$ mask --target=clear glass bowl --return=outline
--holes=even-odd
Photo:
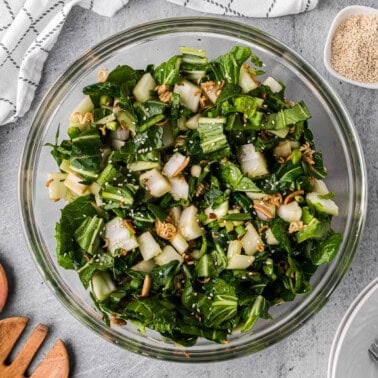
[[[259,30],[239,23],[211,18],[178,18],[153,22],[135,27],[120,33],[100,43],[75,62],[57,81],[43,100],[34,118],[22,157],[19,178],[19,205],[29,249],[41,273],[55,295],[71,313],[85,325],[106,339],[134,352],[162,359],[190,362],[218,361],[237,357],[258,351],[282,339],[297,329],[323,306],[347,270],[353,258],[362,230],[367,198],[366,170],[358,136],[346,109],[336,94],[311,66],[293,51],[274,38]],[[161,338],[159,334],[152,332],[142,335],[130,324],[124,327],[106,327],[75,272],[64,270],[56,264],[54,230],[63,203],[54,203],[49,200],[45,185],[47,173],[57,169],[46,143],[53,141],[59,124],[61,128],[61,136],[65,136],[68,116],[82,96],[81,89],[86,85],[96,81],[96,72],[101,67],[113,68],[119,64],[127,64],[136,68],[143,68],[150,63],[159,63],[178,52],[180,45],[206,49],[210,58],[221,55],[238,44],[250,47],[263,59],[268,74],[283,81],[287,87],[287,97],[296,101],[303,99],[312,113],[310,124],[318,148],[322,151],[329,174],[327,181],[329,188],[336,193],[336,200],[340,209],[340,216],[334,219],[333,227],[345,236],[339,253],[331,265],[321,266],[312,280],[313,290],[309,295],[297,297],[295,301],[275,307],[271,310],[273,321],[259,321],[252,332],[232,335],[228,344],[219,345],[201,338],[195,346],[187,348],[178,346]]]

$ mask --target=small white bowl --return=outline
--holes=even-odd
[[[328,71],[334,76],[339,79],[352,84],[363,87],[373,89],[378,89],[378,83],[368,83],[352,80],[345,77],[340,74],[334,70],[331,64],[331,49],[333,36],[337,28],[343,20],[351,16],[363,14],[378,14],[378,9],[373,8],[364,6],[352,5],[354,6],[349,6],[341,10],[335,17],[331,25],[327,38],[324,51],[324,64]]]

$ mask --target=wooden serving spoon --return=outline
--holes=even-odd
[[[6,274],[4,269],[2,265],[0,263],[0,313],[1,313],[5,305],[7,299],[8,293],[8,283]]]
[[[25,328],[29,319],[25,317],[13,317],[0,320],[0,377],[24,378],[27,369],[47,335],[49,330],[47,326],[42,324],[38,324],[31,335],[26,341],[20,352],[10,364],[6,363],[7,359]],[[69,356],[63,341],[59,339],[37,367],[30,378],[65,378],[69,376]],[[8,289],[7,280],[4,270],[0,264],[0,313],[4,305],[7,297]]]

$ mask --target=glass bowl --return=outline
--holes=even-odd
[[[130,351],[161,359],[190,362],[220,361],[256,352],[280,340],[296,330],[322,307],[347,270],[353,258],[362,230],[367,198],[366,169],[358,136],[346,109],[336,94],[310,65],[297,54],[279,41],[259,30],[239,23],[211,18],[177,18],[153,22],[138,26],[115,35],[97,45],[74,63],[57,81],[43,100],[34,118],[22,157],[19,178],[19,207],[29,249],[43,277],[57,297],[70,312],[85,325],[106,339]],[[311,281],[313,289],[309,295],[297,297],[295,301],[274,307],[271,311],[273,321],[259,321],[252,332],[232,335],[228,344],[216,344],[201,338],[194,347],[181,347],[165,340],[152,331],[143,336],[130,324],[124,327],[106,326],[80,281],[75,271],[67,271],[59,267],[56,263],[54,229],[64,203],[54,203],[49,200],[45,185],[47,172],[56,171],[55,163],[46,144],[54,141],[59,123],[62,137],[66,135],[68,115],[82,97],[81,89],[86,85],[96,81],[97,70],[101,67],[113,68],[119,64],[127,64],[136,68],[143,68],[150,63],[159,63],[178,52],[180,45],[206,49],[210,59],[228,51],[236,44],[249,46],[264,61],[266,73],[283,81],[287,87],[287,96],[295,101],[304,100],[313,115],[310,123],[317,146],[322,152],[329,172],[327,183],[329,189],[335,192],[340,214],[333,222],[334,229],[344,234],[344,239],[340,251],[332,264],[321,266]]]

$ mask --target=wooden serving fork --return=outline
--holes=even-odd
[[[25,377],[26,372],[36,353],[47,335],[49,330],[47,326],[42,324],[38,324],[31,335],[27,340],[21,350],[15,358],[10,364],[6,363],[8,358],[17,341],[23,332],[27,324],[29,319],[25,317],[13,317],[0,320],[0,377],[15,378],[21,378]],[[42,361],[31,375],[32,378],[65,378],[69,376],[69,357],[65,346],[62,340],[58,340]],[[0,264],[0,313],[2,309],[1,304],[2,298],[5,298],[3,305],[4,306],[7,295],[7,282],[4,270]]]

